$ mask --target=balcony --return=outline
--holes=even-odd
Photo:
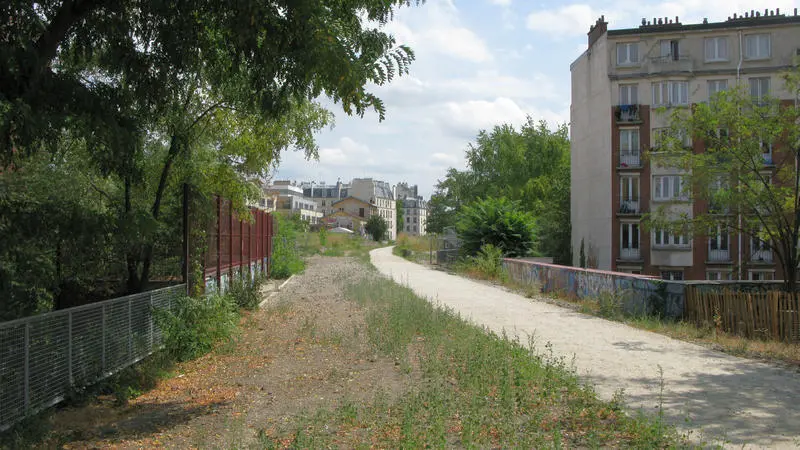
[[[621,199],[620,203],[619,212],[617,212],[621,215],[636,215],[641,214],[640,207],[640,203],[638,199],[634,200],[628,199]]]
[[[637,261],[641,260],[641,253],[639,248],[620,248],[620,260],[631,261]]]
[[[641,160],[641,154],[638,150],[634,151],[629,151],[621,150],[619,158],[619,168],[624,169],[628,168],[632,169],[641,168],[642,165]]]
[[[615,119],[618,124],[638,124],[642,122],[639,111],[639,105],[620,105],[615,107],[614,111]]]
[[[693,59],[688,56],[680,56],[676,58],[670,54],[669,56],[649,57],[647,64],[647,70],[649,74],[688,73],[693,72]]]
[[[773,263],[773,254],[771,250],[767,249],[752,249],[751,254],[751,262],[758,263],[769,264]]]
[[[727,249],[710,249],[708,253],[708,262],[719,263],[727,263],[731,261],[730,256],[730,251]]]
[[[764,165],[768,166],[772,166],[774,165],[772,152],[768,153],[763,153],[762,156],[764,163]]]

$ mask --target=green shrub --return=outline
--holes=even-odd
[[[263,276],[257,272],[252,283],[250,280],[250,273],[246,271],[243,277],[234,277],[231,284],[229,293],[233,298],[237,306],[244,309],[252,310],[257,308],[261,300],[260,289],[263,282]]]
[[[318,233],[319,237],[319,242],[321,246],[326,246],[327,244],[327,239],[328,233],[327,229],[323,226],[319,231]]]
[[[387,233],[388,229],[388,225],[379,215],[373,215],[369,217],[365,226],[365,231],[372,236],[374,241],[381,241]]]
[[[169,311],[161,310],[157,311],[156,316],[163,334],[165,349],[171,357],[177,361],[185,361],[194,359],[212,350],[217,342],[231,338],[237,329],[239,316],[234,298],[228,294],[222,295],[215,294],[199,298],[183,297],[176,299]]]
[[[462,252],[468,256],[475,256],[485,244],[490,244],[499,249],[503,255],[514,257],[526,256],[532,253],[534,246],[534,234],[535,220],[531,214],[522,210],[519,203],[505,198],[487,198],[465,206],[459,214],[457,226],[458,235],[462,240]]]
[[[304,270],[305,265],[299,254],[297,247],[297,230],[293,221],[286,219],[277,214],[274,217],[277,223],[277,231],[273,240],[274,245],[273,250],[271,268],[270,273],[273,278],[284,279],[289,277]]]
[[[502,263],[503,254],[501,249],[490,244],[484,244],[481,248],[477,255],[472,258],[475,267],[489,278],[496,278],[501,276],[503,270]]]

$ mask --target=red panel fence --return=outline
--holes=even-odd
[[[204,269],[206,291],[221,287],[224,292],[233,276],[250,274],[251,278],[257,273],[268,275],[271,264],[272,240],[274,225],[272,215],[256,208],[250,208],[251,221],[240,219],[231,206],[231,202],[220,197],[215,197],[216,219],[211,225],[207,234],[208,238]]]

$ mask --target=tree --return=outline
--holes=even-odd
[[[670,115],[671,127],[657,142],[657,147],[650,157],[654,165],[674,167],[682,171],[683,181],[682,196],[704,206],[699,213],[689,214],[672,205],[665,205],[653,211],[647,219],[647,225],[652,229],[663,229],[676,234],[691,235],[703,240],[710,235],[740,233],[752,237],[757,244],[774,252],[782,268],[785,287],[791,291],[796,289],[800,219],[800,125],[800,109],[794,102],[782,102],[767,97],[755,98],[741,86],[716,94],[707,104],[696,104],[691,110],[679,109]],[[800,71],[796,69],[785,77],[787,90],[796,98],[800,91]],[[696,152],[686,146],[686,136],[704,144],[704,151]]]
[[[398,235],[404,228],[404,216],[403,199],[396,199],[396,214],[395,212],[396,219],[396,229]]]
[[[491,131],[482,130],[466,152],[468,170],[461,171],[451,168],[444,179],[439,181],[430,202],[429,230],[440,230],[445,227],[455,225],[457,216],[464,206],[481,198],[494,197],[504,197],[519,202],[520,208],[535,215],[538,229],[536,246],[539,252],[553,256],[556,263],[571,264],[570,217],[570,163],[568,131],[564,124],[553,131],[549,130],[544,122],[535,122],[529,117],[527,122],[518,129],[510,125],[495,126]]]
[[[43,152],[62,157],[66,139],[87,149],[84,171],[93,179],[113,186],[97,193],[116,218],[117,248],[124,254],[128,291],[143,290],[150,276],[155,255],[180,230],[177,219],[183,183],[191,183],[193,196],[206,197],[216,193],[230,198],[240,211],[255,192],[250,179],[264,177],[288,147],[297,148],[313,159],[318,151],[312,133],[330,123],[331,115],[310,100],[325,95],[341,105],[346,113],[363,115],[370,108],[384,119],[384,103],[368,90],[406,72],[414,54],[408,47],[396,45],[393,37],[382,29],[398,7],[421,2],[364,0],[335,3],[312,1],[281,3],[248,0],[231,9],[215,1],[150,2],[87,0],[29,2],[14,0],[0,11],[0,35],[14,38],[0,40],[0,148],[0,167],[22,167],[34,153]]]
[[[457,229],[459,236],[462,240],[462,252],[469,256],[476,256],[483,246],[489,244],[501,250],[503,255],[513,257],[527,256],[533,253],[535,221],[531,214],[522,210],[519,202],[509,200],[505,198],[489,198],[472,203],[464,207],[458,216]]]
[[[378,215],[371,215],[367,221],[365,227],[365,231],[372,236],[374,241],[381,241],[384,237],[388,230],[388,226],[386,222]]]

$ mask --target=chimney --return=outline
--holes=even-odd
[[[595,25],[591,26],[588,35],[588,47],[591,48],[594,43],[603,35],[607,32],[607,23],[604,18],[604,14],[596,21]]]

